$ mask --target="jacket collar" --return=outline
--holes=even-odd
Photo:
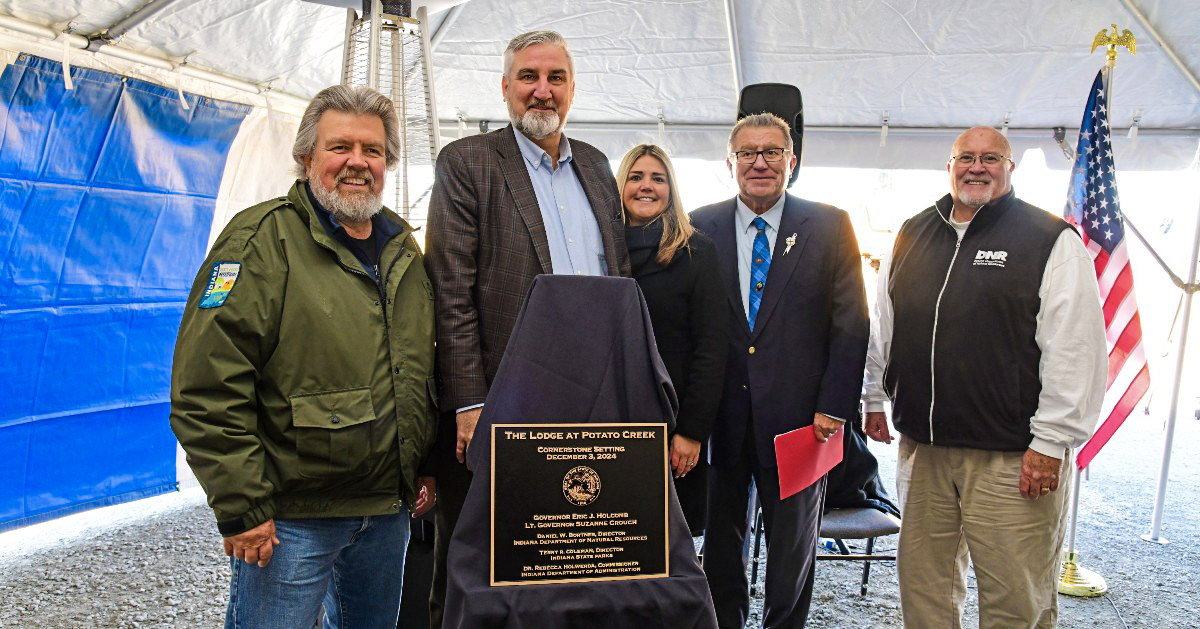
[[[540,266],[543,273],[553,273],[547,234],[541,212],[523,154],[516,138],[517,132],[511,124],[501,129],[487,134],[499,156],[499,167],[518,214],[526,225]],[[613,218],[605,213],[610,204],[608,190],[616,191],[613,179],[605,164],[586,159],[574,160],[572,147],[570,160],[563,162],[560,154],[560,167],[572,167],[578,177],[599,226],[609,275],[621,275],[615,230],[607,225],[611,225]],[[569,146],[565,134],[561,146]]]
[[[639,279],[663,271],[677,260],[686,247],[681,247],[675,251],[670,261],[665,266],[659,263],[657,259],[660,249],[665,223],[661,215],[646,225],[637,226],[626,224],[624,229],[626,245],[629,252],[632,276]]]
[[[988,225],[995,222],[1005,212],[1016,203],[1015,189],[1011,188],[1006,194],[980,207],[971,222],[972,225]],[[948,193],[934,204],[934,209],[946,224],[949,227],[953,228],[949,221],[953,207],[953,196]]]
[[[514,138],[523,157],[532,169],[537,169],[546,167],[544,163],[549,161],[548,153],[521,132],[513,128]],[[564,133],[560,137],[558,162],[554,167],[559,168],[566,166],[573,158],[570,143]]]
[[[785,192],[782,215],[780,219],[764,294],[756,319],[755,331],[751,333],[747,324],[741,292],[737,245],[735,230],[742,227],[737,219],[737,202],[735,198],[724,202],[715,218],[717,227],[710,236],[713,240],[724,268],[723,276],[726,286],[727,295],[741,323],[743,331],[753,340],[761,333],[779,301],[787,293],[786,287],[803,254],[810,234],[803,226],[811,214],[810,204]],[[788,242],[794,234],[795,238],[789,248]]]
[[[344,227],[332,212],[323,206],[313,195],[310,184],[303,181],[306,195],[314,214],[319,220],[329,235],[336,238],[338,233],[346,233]],[[376,214],[371,218],[373,232],[379,242],[384,243],[403,232],[403,228],[388,217],[383,210]]]
[[[499,164],[505,183],[509,189],[518,214],[526,225],[540,266],[543,273],[552,273],[552,267],[548,239],[533,185],[526,167],[526,162],[515,137],[516,131],[511,124],[496,132],[496,149],[500,156]]]
[[[306,223],[315,242],[334,252],[343,266],[350,268],[358,268],[360,264],[356,256],[335,238],[332,230],[344,230],[329,211],[319,205],[310,195],[306,181],[298,179],[289,191],[287,199]],[[393,238],[410,236],[412,229],[404,220],[385,206],[373,219],[373,229],[378,229],[377,240],[381,248]],[[327,217],[329,224],[321,217],[322,213]]]

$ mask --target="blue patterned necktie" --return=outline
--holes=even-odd
[[[767,226],[766,222],[760,217],[755,217],[752,222],[757,231],[753,244],[748,305],[748,321],[749,329],[753,332],[757,314],[760,306],[770,264],[770,248],[765,230]]]

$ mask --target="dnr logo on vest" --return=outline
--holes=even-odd
[[[982,266],[1005,267],[1008,252],[1004,251],[994,251],[978,250],[973,261],[973,266]]]

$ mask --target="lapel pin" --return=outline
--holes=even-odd
[[[784,255],[787,255],[795,244],[797,237],[797,233],[794,233],[785,240],[786,246],[784,251]]]

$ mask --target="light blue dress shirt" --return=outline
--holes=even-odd
[[[553,168],[549,154],[515,128],[515,135],[534,189],[547,234],[553,273],[607,276],[607,266],[600,230],[588,198],[572,164],[573,156],[567,136],[561,136],[557,169]]]
[[[778,201],[762,215],[755,214],[743,201],[740,196],[736,198],[735,222],[734,226],[738,256],[738,267],[739,283],[744,311],[744,316],[748,317],[749,309],[749,296],[753,243],[757,230],[752,223],[755,218],[761,216],[767,226],[765,230],[769,248],[773,255],[786,195],[781,195]],[[770,269],[768,270],[767,283],[771,281]]]
[[[572,165],[573,157],[569,142],[565,135],[560,140],[558,168],[552,168],[550,155],[514,127],[514,133],[534,189],[547,235],[553,273],[605,276],[608,270],[601,234],[591,205]],[[483,403],[456,409],[457,412],[480,408]]]

